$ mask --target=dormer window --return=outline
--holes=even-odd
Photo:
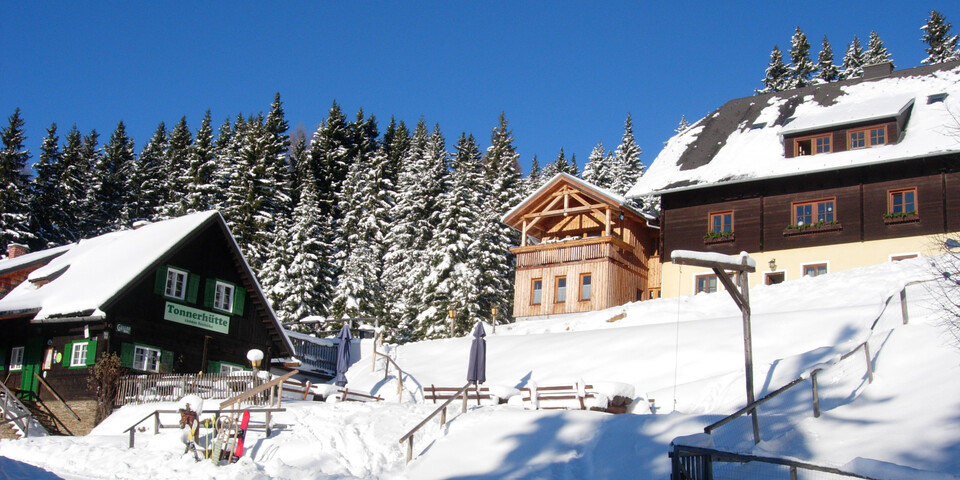
[[[801,137],[794,140],[794,146],[795,156],[813,155],[823,153],[828,153],[832,151],[831,144],[831,134],[824,134],[813,136]]]
[[[849,148],[854,149],[863,148],[886,144],[886,130],[885,126],[875,126],[862,129],[849,131]]]

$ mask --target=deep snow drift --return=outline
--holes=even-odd
[[[0,442],[0,478],[188,478],[669,478],[669,442],[678,437],[701,433],[705,426],[742,407],[745,402],[743,344],[740,314],[726,292],[643,302],[599,312],[497,327],[495,335],[487,324],[487,384],[505,396],[519,386],[569,384],[582,380],[609,394],[633,392],[632,414],[614,415],[585,411],[530,411],[514,397],[505,405],[472,406],[465,416],[452,406],[445,429],[434,419],[415,436],[415,460],[406,466],[399,438],[433,410],[433,404],[420,404],[423,386],[463,386],[471,336],[390,347],[388,352],[404,370],[402,394],[398,397],[395,369],[384,374],[385,361],[372,362],[369,341],[354,346],[354,363],[347,375],[350,388],[373,391],[387,399],[379,404],[285,401],[286,412],[274,416],[276,431],[267,439],[260,430],[247,434],[248,454],[237,464],[220,468],[185,455],[178,430],[138,433],[136,447],[129,450],[123,430],[163,404],[123,407],[87,437],[46,437]],[[796,424],[746,450],[756,455],[785,456],[882,478],[950,478],[960,467],[960,352],[940,328],[925,284],[907,286],[909,324],[903,325],[898,293],[908,282],[932,278],[924,259],[919,259],[836,273],[752,289],[754,366],[758,397],[839,358],[868,339],[874,366],[874,383],[862,382],[863,372],[846,372],[853,385],[838,401],[825,403],[818,419],[796,395]],[[848,384],[824,374],[824,388],[848,389]]]

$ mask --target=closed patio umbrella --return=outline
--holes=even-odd
[[[482,323],[478,322],[473,332],[473,340],[471,346],[467,376],[467,381],[476,384],[480,384],[485,382],[485,359],[486,355],[485,332]]]
[[[349,367],[350,363],[350,346],[351,336],[348,324],[344,324],[338,335],[339,343],[337,353],[336,376],[334,382],[336,386],[343,387],[348,383],[345,374]]]

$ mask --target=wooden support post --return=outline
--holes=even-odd
[[[606,218],[605,219],[605,236],[611,236],[612,234],[611,213],[611,209],[607,206],[605,213]]]
[[[135,429],[136,428],[131,428],[129,431],[129,439],[128,448],[132,448],[134,447]]]
[[[462,408],[461,413],[465,413],[467,410],[468,393],[469,389],[464,389],[463,394],[462,392],[463,397],[462,402]]]
[[[155,435],[159,433],[160,425],[159,414],[160,413],[155,411],[154,414],[154,433]]]
[[[399,372],[397,377],[398,383],[397,381],[398,386],[397,387],[398,403],[402,402],[402,372]]]
[[[865,341],[863,344],[865,354],[867,377],[868,375],[868,383],[873,383],[873,375],[872,362],[869,347],[869,343]]]
[[[521,236],[520,246],[526,246],[526,242],[528,226],[525,218],[523,221],[522,227]]]
[[[445,425],[446,421],[446,407],[444,407],[441,411],[441,417],[440,424],[442,428]]]
[[[268,438],[271,434],[271,414],[272,412],[268,410],[265,414],[265,429],[266,435]]]
[[[900,292],[901,311],[902,317],[902,321],[904,325],[908,324],[909,320],[907,301],[906,292],[906,286]]]
[[[820,416],[820,412],[819,399],[817,378],[817,374],[821,369],[816,369],[811,372],[812,391],[813,401],[813,405],[814,417],[817,418]]]
[[[406,461],[408,464],[410,460],[411,462],[413,451],[413,436],[409,436],[407,444]]]

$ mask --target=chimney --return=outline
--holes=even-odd
[[[26,254],[29,252],[29,248],[26,245],[14,243],[9,243],[7,249],[7,257],[12,259]]]
[[[894,70],[892,62],[885,62],[863,66],[863,79],[870,79],[886,77],[890,75]]]

